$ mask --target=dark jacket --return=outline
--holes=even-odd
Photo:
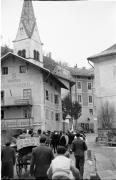
[[[51,162],[54,157],[52,150],[52,149],[44,145],[41,145],[33,149],[32,154],[31,162],[30,167],[30,174],[35,176],[36,177],[47,177],[47,171],[49,167]]]
[[[61,146],[66,146],[66,140],[65,135],[62,135],[60,139],[59,144]]]
[[[73,140],[72,145],[72,151],[73,151],[75,156],[79,155],[80,156],[84,156],[84,151],[88,150],[87,149],[87,146],[85,142],[86,141],[84,141],[79,138],[77,138]]]
[[[2,167],[2,177],[6,176],[5,177],[13,178],[14,172],[14,167],[13,167],[15,164],[16,157],[15,156],[15,150],[9,146],[7,146],[3,148],[1,152]]]

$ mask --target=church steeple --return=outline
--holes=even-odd
[[[42,53],[42,44],[39,36],[39,32],[37,27],[36,20],[34,13],[33,5],[31,0],[24,0],[23,5],[20,21],[18,30],[15,41],[14,42],[14,51],[15,53],[29,59],[39,60],[37,61],[43,62]]]
[[[34,12],[32,4],[32,1],[28,0],[29,1],[25,0],[23,6],[21,17],[21,20],[25,29],[26,33],[29,38],[31,38],[31,37],[33,33],[34,28],[36,23],[36,18],[35,20]]]

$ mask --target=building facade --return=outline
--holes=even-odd
[[[100,117],[101,108],[106,107],[104,106],[108,105],[108,108],[110,119],[112,123],[112,128],[116,128],[116,44],[114,44],[114,45],[102,52],[96,55],[89,57],[88,56],[88,61],[90,61],[94,63],[95,71],[95,88],[96,106],[96,110],[98,122],[98,128],[103,128],[103,122],[101,116]],[[112,114],[111,112],[112,109]],[[106,128],[108,128],[107,126]]]
[[[1,117],[2,121],[1,126],[2,130],[6,130],[11,129],[13,130],[26,128],[27,129],[31,127],[35,130],[41,129],[44,130],[62,130],[62,116],[61,93],[61,88],[67,88],[63,82],[62,82],[54,75],[47,69],[43,67],[43,63],[42,44],[40,39],[38,30],[34,14],[33,6],[32,5],[32,1],[28,0],[24,0],[19,26],[15,41],[14,42],[14,51],[12,54],[11,52],[2,57],[1,62],[2,71],[1,80]]]
[[[72,101],[76,101],[80,104],[81,104],[82,109],[81,116],[77,119],[79,120],[74,120],[74,124],[75,128],[77,128],[81,127],[87,132],[96,132],[96,125],[94,120],[95,110],[94,93],[94,70],[92,69],[80,68],[74,67],[76,68],[70,68],[71,73],[73,77],[75,80],[75,84],[71,89],[72,97]]]

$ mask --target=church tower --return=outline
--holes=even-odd
[[[39,32],[37,26],[36,19],[34,13],[33,5],[31,0],[24,0],[23,7],[20,20],[18,31],[14,42],[14,53],[27,59],[32,59],[30,60],[38,61],[40,66],[43,67],[43,63],[42,48],[42,44],[40,39]]]

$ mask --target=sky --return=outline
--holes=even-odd
[[[77,63],[77,67],[81,68],[82,67],[90,68],[90,65],[88,63],[87,58],[91,56],[101,52],[113,45],[116,41],[116,1],[96,1],[89,1],[33,1],[33,5],[37,24],[41,40],[43,44],[43,52],[47,53],[51,52],[54,60],[63,62],[68,63],[69,66],[74,67]],[[1,37],[2,45],[6,44],[13,49],[13,44],[12,42],[15,38],[17,33],[23,4],[23,0],[1,0]]]

